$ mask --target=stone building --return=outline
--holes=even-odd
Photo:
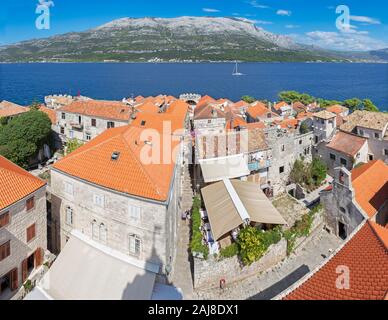
[[[353,113],[344,119],[344,124],[340,125],[340,130],[348,133],[352,133],[368,139],[368,161],[373,160],[381,160],[388,164],[388,114],[380,112],[371,112],[358,110]]]
[[[42,264],[47,246],[46,199],[46,184],[42,180],[38,179],[11,162],[0,156],[0,299],[9,299],[23,283],[27,280],[28,276]]]
[[[4,100],[0,102],[0,120],[3,122],[7,122],[11,120],[13,118],[19,115],[29,111],[29,108],[24,107],[8,101]]]
[[[313,114],[313,122],[314,142],[316,145],[322,142],[327,142],[331,140],[336,131],[337,125],[336,121],[337,115],[329,111],[323,110],[324,111],[317,112]]]
[[[108,130],[57,163],[53,167],[51,175],[52,203],[53,218],[59,227],[60,233],[52,235],[57,252],[63,248],[72,231],[76,230],[93,240],[140,261],[153,263],[160,266],[159,274],[164,274],[167,266],[171,266],[175,256],[177,220],[180,216],[181,183],[183,146],[180,142],[187,127],[187,104],[185,108],[177,108],[171,117],[167,114],[153,115],[139,113],[131,125]],[[171,142],[171,132],[164,135],[162,120],[169,119],[173,123],[172,128],[179,127],[183,129],[181,137],[175,137]],[[145,129],[152,129],[148,133],[160,132],[159,137],[150,137]],[[160,116],[160,121],[155,120]]]
[[[55,131],[59,136],[63,142],[67,141],[74,138],[85,142],[91,140],[109,128],[113,128],[123,126],[129,123],[132,111],[132,108],[128,105],[122,102],[116,101],[105,101],[93,100],[78,100],[57,109],[57,123],[55,127]]]
[[[360,163],[368,163],[368,140],[365,138],[339,131],[335,135],[328,144],[322,143],[317,147],[317,155],[327,164],[329,175],[334,175],[334,169],[342,166],[349,170],[351,170]]]
[[[321,192],[321,199],[326,211],[326,215],[327,224],[336,235],[344,239],[348,237],[363,220],[369,219],[383,226],[388,225],[388,167],[380,160],[378,161],[372,161],[368,163],[349,171],[345,168],[337,168],[335,171],[333,186]]]

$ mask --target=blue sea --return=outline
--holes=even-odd
[[[163,94],[178,96],[182,93],[195,93],[206,94],[219,98],[223,97],[238,101],[242,95],[251,95],[260,99],[275,100],[279,92],[285,90],[294,90],[307,93],[317,97],[340,100],[354,97],[369,98],[382,110],[388,110],[388,64],[291,63],[241,63],[238,70],[246,75],[242,76],[232,76],[234,64],[230,63],[183,64],[177,63],[146,64],[136,63],[58,63],[32,64],[0,64],[0,100],[9,100],[25,106],[35,100],[43,101],[44,95],[63,93],[75,95],[80,94],[98,99],[111,99],[120,100],[124,97],[140,95],[145,96]]]

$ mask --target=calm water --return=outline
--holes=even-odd
[[[113,64],[0,64],[0,100],[5,99],[21,104],[27,104],[35,99],[42,100],[45,95],[56,93],[67,93],[75,95],[79,92],[83,95],[101,99],[121,99],[133,94],[147,96],[163,93],[177,96],[181,93],[192,92],[237,100],[243,95],[248,94],[262,99],[275,100],[278,92],[285,90],[294,90],[311,94],[317,97],[342,100],[353,97],[368,98],[372,99],[381,109],[388,110],[388,64],[316,64],[294,63],[249,63],[241,64],[239,71],[247,75],[240,77],[232,77],[233,64],[224,63],[214,64]]]

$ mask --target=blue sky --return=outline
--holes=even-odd
[[[190,16],[218,16],[237,17],[250,20],[258,26],[274,33],[288,35],[299,42],[318,45],[327,48],[345,50],[368,50],[388,47],[388,2],[383,0],[353,0],[349,1],[327,0],[191,0],[66,0],[53,0],[54,4],[50,9],[51,21],[51,30],[39,30],[35,28],[35,21],[38,15],[34,12],[39,0],[6,0],[1,4],[0,19],[0,44],[6,44],[28,39],[45,37],[72,31],[80,31],[92,28],[118,18],[127,17],[173,17],[185,15]],[[350,8],[350,29],[345,32],[337,30],[335,8],[342,3]]]

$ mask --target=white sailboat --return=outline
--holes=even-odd
[[[232,75],[235,76],[243,76],[244,74],[239,72],[238,69],[238,63],[236,60],[235,65]]]

